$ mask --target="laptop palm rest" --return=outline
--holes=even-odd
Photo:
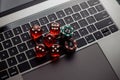
[[[62,58],[58,63],[52,64],[53,63],[44,66],[33,71],[25,74],[23,75],[23,79],[26,80],[119,80],[115,73],[114,72],[112,68],[107,60],[98,44],[93,44],[93,45],[81,50],[76,53],[72,59],[70,59]]]

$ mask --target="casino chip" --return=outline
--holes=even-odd
[[[67,52],[71,53],[75,52],[76,48],[77,48],[77,44],[75,40],[71,39],[68,39],[70,40],[65,41],[65,48]]]
[[[72,36],[74,31],[73,27],[72,27],[68,25],[68,26],[61,27],[61,33],[65,36],[67,37],[71,37]]]

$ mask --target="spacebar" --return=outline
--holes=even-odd
[[[100,29],[110,25],[114,23],[113,22],[111,18],[108,18],[99,22],[95,23],[95,26],[98,28],[96,29]]]

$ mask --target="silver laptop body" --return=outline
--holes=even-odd
[[[119,32],[120,26],[120,7],[119,3],[115,0],[62,0],[47,0],[49,1],[44,1],[29,7],[20,10],[10,14],[2,16],[0,19],[0,34],[3,34],[4,40],[1,39],[0,45],[2,45],[0,51],[2,55],[3,51],[7,51],[9,56],[2,59],[0,59],[0,63],[3,64],[4,68],[0,68],[0,80],[49,80],[57,80],[91,80],[119,80],[120,78],[120,30]],[[24,33],[28,33],[28,35],[30,35],[29,30],[25,29],[25,31],[23,25],[27,24],[31,26],[35,24],[39,24],[43,27],[44,31],[49,30],[48,28],[49,23],[55,21],[56,21],[60,22],[62,26],[67,25],[72,25],[76,23],[76,21],[79,27],[75,26],[74,27],[75,31],[76,31],[75,35],[78,35],[73,38],[77,41],[77,43],[78,47],[75,53],[74,58],[70,60],[66,60],[64,55],[63,54],[58,62],[59,63],[51,63],[51,60],[42,61],[39,65],[39,61],[35,63],[34,57],[29,55],[31,50],[35,51],[34,50],[34,48],[31,43],[29,44],[30,39],[26,40],[21,35]],[[22,41],[19,44],[12,42],[10,46],[4,43],[10,42],[8,40],[12,41],[14,37],[19,36]],[[23,52],[26,58],[25,60],[20,62],[18,59],[18,55],[23,54]],[[18,51],[16,54],[10,54],[10,49],[14,47],[16,47]],[[18,48],[24,42],[27,48],[23,51]],[[20,27],[22,31],[20,34],[18,30],[18,34],[14,32],[14,29],[18,27]],[[9,38],[9,33],[6,32],[10,30],[12,31],[14,36],[11,37],[11,33]],[[11,60],[13,57],[16,61],[17,62],[15,64],[13,59],[13,66]],[[46,17],[48,20],[48,22],[43,21]],[[50,14],[50,17],[52,13],[53,15],[54,13],[53,18],[49,17]],[[64,20],[64,24],[60,21]],[[84,24],[85,20],[88,24]],[[92,35],[92,40],[91,38],[89,35]],[[77,9],[79,5],[80,9]],[[88,33],[84,32],[87,30]],[[55,14],[56,18],[56,20],[54,16]],[[20,67],[23,65],[23,68]],[[1,4],[3,0],[1,0]],[[86,12],[87,10],[88,14]],[[64,12],[64,14],[61,13]],[[77,15],[80,14],[80,16]],[[92,28],[92,30],[89,29]],[[1,64],[0,67],[2,67]],[[17,72],[14,71],[17,70]],[[94,27],[89,27],[92,26]],[[7,28],[2,28],[5,27]],[[94,30],[95,27],[95,32]],[[2,75],[5,74],[7,75]]]

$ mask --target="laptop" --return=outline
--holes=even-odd
[[[120,23],[120,9],[119,0],[86,0],[0,0],[0,80],[119,80],[120,78]],[[77,41],[77,49],[72,57],[68,58],[65,54],[60,57],[59,61],[54,63],[48,59],[37,60],[35,56],[35,48],[34,50],[35,45],[34,41],[31,39],[30,32],[31,27],[35,25],[40,25],[44,33],[45,34],[49,32],[49,26],[51,22],[55,22],[59,23],[61,27],[68,25],[72,26],[74,29],[73,39]]]

